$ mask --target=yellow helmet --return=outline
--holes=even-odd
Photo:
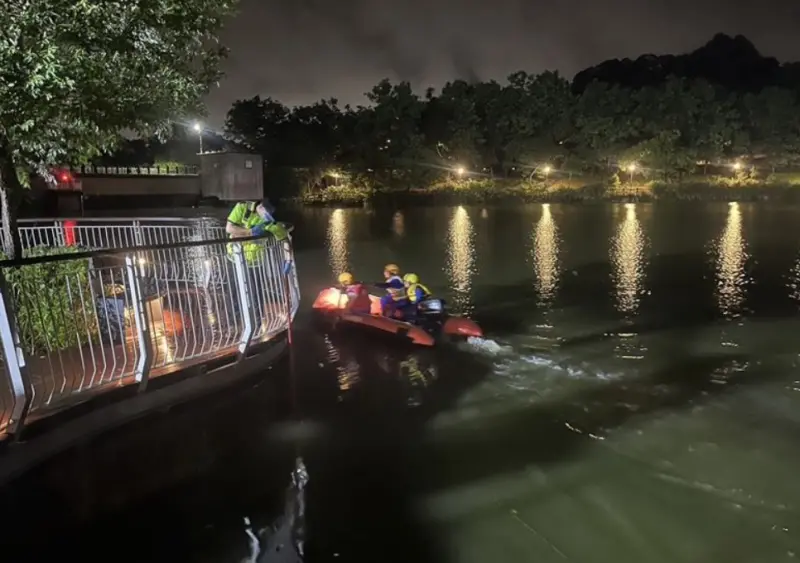
[[[389,263],[391,264],[387,264],[384,268],[384,271],[386,271],[393,275],[399,275],[400,271],[400,269],[398,265],[393,263]]]
[[[338,280],[339,284],[344,285],[352,285],[354,282],[354,278],[352,274],[348,272],[343,272],[338,276]]]
[[[405,283],[412,284],[418,284],[419,282],[419,278],[417,274],[411,273],[407,273],[404,277],[403,279]]]

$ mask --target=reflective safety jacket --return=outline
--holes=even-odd
[[[407,297],[411,303],[417,304],[431,297],[432,293],[426,286],[420,283],[415,284],[411,284],[407,289]]]
[[[385,281],[386,292],[396,301],[406,299],[405,285],[401,277],[397,275],[393,275]]]
[[[288,230],[281,223],[275,222],[268,222],[257,213],[256,209],[258,204],[254,202],[247,203],[243,202],[235,205],[228,217],[227,221],[235,225],[249,230],[257,226],[263,226],[265,232],[271,233],[278,241],[283,241],[289,238]],[[264,253],[265,243],[260,241],[247,241],[242,243],[242,248],[245,259],[248,264],[252,264],[259,261]],[[227,244],[227,251],[229,255],[233,255],[233,244]]]

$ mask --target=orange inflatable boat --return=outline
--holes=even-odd
[[[313,310],[330,317],[334,317],[339,321],[368,327],[405,338],[418,345],[433,346],[439,336],[462,337],[483,337],[483,332],[477,324],[466,318],[448,315],[445,311],[441,300],[433,299],[421,304],[417,323],[404,322],[401,318],[389,318],[381,315],[380,297],[369,294],[363,289],[358,297],[349,302],[348,297],[336,288],[329,288],[320,292],[313,305]],[[369,307],[369,313],[365,312]]]

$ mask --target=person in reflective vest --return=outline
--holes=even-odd
[[[384,269],[384,282],[375,284],[375,286],[386,290],[386,294],[380,300],[382,316],[392,317],[398,309],[407,304],[407,300],[404,283],[400,275],[400,268],[395,264],[387,264]]]
[[[403,279],[405,285],[407,297],[410,303],[417,305],[421,302],[431,297],[432,293],[426,286],[421,283],[417,274],[411,273],[407,273]]]
[[[289,236],[288,231],[283,224],[276,221],[273,216],[275,208],[266,197],[265,199],[255,202],[242,202],[235,205],[227,218],[226,231],[230,238],[241,238],[253,236],[259,236],[269,232],[279,241],[286,241]],[[242,242],[244,256],[248,264],[256,263],[260,258],[264,247],[263,242],[255,241]],[[233,246],[228,244],[228,254],[233,254]]]
[[[275,209],[267,198],[258,201],[237,203],[232,209],[227,219],[226,231],[231,239],[259,236],[270,232],[278,241],[282,241],[282,254],[285,266],[291,263],[291,249],[288,230],[274,219],[273,214]],[[280,301],[285,297],[280,289],[276,291],[282,295],[267,295],[273,290],[265,291],[265,275],[274,278],[283,276],[284,272],[264,267],[267,251],[275,248],[269,240],[254,240],[241,243],[246,266],[247,284],[250,289],[250,307],[253,313],[254,327],[256,331],[263,327],[267,309],[266,304],[269,299]],[[229,243],[226,248],[230,259],[232,259],[235,244]],[[239,299],[233,299],[234,309],[241,305]],[[291,286],[288,291],[295,291]]]
[[[426,286],[421,283],[417,274],[411,273],[407,273],[403,278],[406,291],[406,304],[402,307],[403,318],[409,321],[413,321],[417,318],[418,305],[422,302],[432,297],[432,292]]]

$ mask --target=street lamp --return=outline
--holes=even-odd
[[[739,171],[742,167],[742,166],[741,162],[737,161],[733,163],[733,168],[735,171]]]
[[[631,184],[633,183],[633,179],[635,171],[636,171],[637,167],[635,163],[630,163],[627,168],[627,169],[630,174],[630,180]]]
[[[194,131],[198,134],[199,142],[199,153],[203,155],[203,126],[198,122],[194,122],[193,127]]]
[[[463,176],[465,172],[465,168],[462,166],[460,166],[455,169],[456,174],[460,177],[462,177]]]
[[[544,174],[546,179],[548,178],[550,173],[552,169],[550,165],[545,165],[543,169]]]

